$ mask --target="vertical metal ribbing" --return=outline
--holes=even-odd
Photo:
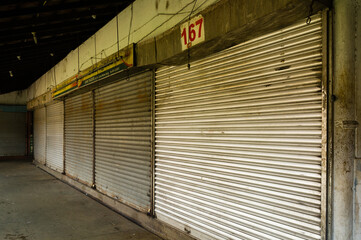
[[[155,70],[153,70],[153,72],[151,80],[151,207],[150,212],[153,217],[155,216]]]
[[[44,119],[45,123],[45,162],[44,164],[46,167],[47,163],[47,106],[44,106],[45,110],[45,121]]]
[[[66,157],[65,153],[66,149],[65,138],[65,115],[66,109],[65,104],[66,106],[65,102],[65,98],[62,99],[63,103],[63,121],[64,119],[63,124],[63,170],[62,174],[65,175],[66,167]]]
[[[327,158],[328,148],[327,140],[328,138],[328,91],[328,71],[329,67],[328,56],[328,20],[328,10],[324,10],[322,13],[322,151],[321,156],[322,160],[321,165],[322,169],[321,176],[321,222],[321,238],[326,240],[327,228],[327,176],[328,176],[327,172],[328,156]]]
[[[95,160],[96,162],[95,153],[95,127],[96,129],[95,120],[95,90],[92,90],[91,94],[92,100],[92,136],[93,140],[92,143],[92,147],[93,155],[92,153],[93,161],[93,177],[92,188],[96,189],[95,171]]]

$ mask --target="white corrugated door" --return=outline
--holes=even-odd
[[[37,109],[34,112],[34,157],[36,161],[40,163],[45,164],[46,154],[46,111],[45,107]]]
[[[298,24],[233,47],[191,64],[190,70],[185,66],[163,67],[156,72],[155,132],[156,139],[155,158],[156,163],[155,192],[155,211],[158,218],[202,239],[321,239],[321,174],[322,100],[321,87],[322,63],[321,18],[317,17],[307,26],[304,20]]]
[[[93,102],[92,93],[90,92],[73,97],[65,99],[65,168],[66,174],[88,185],[93,185]]]
[[[47,122],[46,126],[47,126],[47,138],[46,145],[47,143],[46,160],[46,164],[51,168],[59,172],[63,172],[63,149],[64,127],[64,106],[62,101],[47,106],[46,110]]]
[[[133,207],[143,211],[149,211],[150,207],[150,191],[151,183],[150,179],[151,147],[151,81],[152,73],[148,72],[134,76],[95,90],[95,125],[96,129],[95,148],[95,168],[96,186],[98,190],[123,202]]]

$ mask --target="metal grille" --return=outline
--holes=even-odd
[[[45,164],[46,154],[46,110],[43,106],[43,108],[37,109],[34,112],[34,157],[36,161],[40,163]]]
[[[163,67],[156,72],[156,108],[155,191],[155,210],[158,218],[202,239],[321,239],[321,143],[322,103],[321,84],[322,62],[321,19],[319,15],[312,19],[312,24],[306,25],[304,20],[298,24],[244,43],[192,63],[189,71],[186,66]]]
[[[95,90],[95,101],[96,105],[95,112],[96,131],[95,146],[95,159],[96,185],[98,190],[110,196],[114,197],[127,204],[142,211],[149,211],[150,205],[150,186],[151,136],[151,73],[147,73],[141,74]]]
[[[93,108],[92,92],[88,92],[65,100],[65,166],[66,174],[88,185],[92,185],[93,181]]]
[[[46,160],[46,164],[51,168],[59,172],[63,172],[63,149],[64,127],[64,107],[63,102],[57,102],[57,103],[47,106],[46,110],[47,120],[47,125],[46,123],[47,129],[47,138],[46,145],[47,143]]]

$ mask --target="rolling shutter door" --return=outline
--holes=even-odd
[[[26,113],[22,112],[0,112],[0,156],[26,156]]]
[[[34,157],[36,161],[40,163],[45,164],[46,158],[46,110],[44,106],[43,108],[37,109],[34,112]]]
[[[47,120],[47,132],[46,130],[47,135],[47,139],[46,144],[47,144],[46,161],[47,166],[59,172],[63,172],[63,154],[64,120],[64,106],[62,101],[51,105],[47,106],[46,110]]]
[[[316,16],[308,26],[304,21],[290,27],[244,43],[192,63],[189,71],[186,66],[163,67],[156,72],[155,132],[156,139],[155,158],[156,163],[155,192],[155,211],[158,218],[202,239],[321,239],[321,139],[322,109],[321,78],[322,62],[321,19]]]
[[[88,185],[92,185],[93,181],[93,109],[93,104],[92,93],[90,92],[73,97],[65,99],[65,166],[66,174]]]
[[[96,186],[98,190],[127,204],[142,211],[149,211],[150,205],[150,189],[151,183],[150,179],[151,147],[151,79],[152,73],[147,72],[95,90],[95,101],[96,105],[95,112],[96,133],[95,144],[95,166]]]

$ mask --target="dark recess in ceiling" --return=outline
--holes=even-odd
[[[0,94],[12,91],[25,89],[50,69],[70,52],[91,36],[124,9],[131,4],[135,0],[27,0],[0,0]]]

